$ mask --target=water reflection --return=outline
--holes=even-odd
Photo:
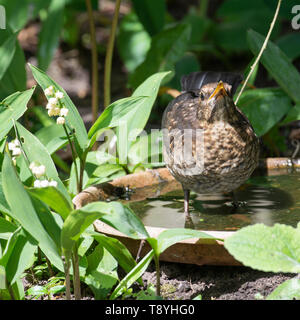
[[[191,194],[190,207],[190,212],[193,224],[196,229],[209,230],[235,230],[250,224],[259,223],[263,223],[270,226],[276,223],[283,223],[291,225],[295,227],[300,219],[300,176],[297,174],[290,175],[254,178],[248,181],[248,183],[240,187],[235,193],[235,197],[242,205],[235,209],[232,204],[233,199],[231,195],[214,194],[207,195]],[[179,227],[187,227],[183,210],[183,194],[182,190],[174,190],[160,196],[155,196],[146,200],[130,203],[130,207],[136,212],[146,225],[158,227],[174,228]]]

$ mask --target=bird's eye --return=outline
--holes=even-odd
[[[200,97],[203,102],[205,98],[203,93],[201,91],[200,96]]]

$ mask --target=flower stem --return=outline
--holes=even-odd
[[[115,38],[118,21],[119,12],[121,0],[116,0],[116,2],[114,14],[111,29],[110,35],[108,43],[105,61],[104,80],[104,108],[105,108],[110,104],[111,94],[111,88],[110,84],[111,80],[111,70],[112,60],[114,45]]]
[[[156,270],[156,295],[159,296],[160,296],[161,292],[160,294],[160,272],[159,257],[155,255],[154,254],[154,258]]]
[[[76,153],[73,146],[70,136],[64,123],[63,126],[63,127],[69,143],[71,149],[72,155],[75,170],[75,174],[77,189],[78,194],[80,191],[79,182],[78,169],[76,159]]]
[[[238,101],[248,82],[250,78],[252,73],[254,72],[255,68],[259,61],[263,53],[266,48],[268,42],[273,29],[280,9],[281,1],[283,0],[278,0],[278,2],[276,10],[272,21],[267,35],[259,53],[255,61],[251,67],[246,79],[235,101],[236,106],[238,102]]]
[[[93,14],[92,6],[91,4],[91,0],[86,0],[86,5],[88,14],[88,18],[90,26],[90,33],[92,49],[92,120],[94,124],[98,117],[99,102],[98,87],[99,82],[98,77],[98,55],[96,38],[95,25]]]

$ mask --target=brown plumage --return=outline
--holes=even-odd
[[[185,212],[188,213],[189,190],[202,194],[231,192],[247,180],[257,165],[259,154],[259,144],[258,139],[248,119],[234,104],[232,97],[241,79],[239,75],[231,73],[207,72],[197,72],[184,77],[182,81],[183,93],[169,103],[164,113],[162,121],[163,135],[163,153],[165,162],[172,175],[182,184],[185,196]]]

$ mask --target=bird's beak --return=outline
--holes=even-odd
[[[217,86],[216,88],[209,98],[208,101],[214,97],[215,97],[215,100],[218,96],[222,95],[224,98],[224,96],[228,96],[228,95],[225,88],[224,87],[223,83],[224,82],[220,81]]]

